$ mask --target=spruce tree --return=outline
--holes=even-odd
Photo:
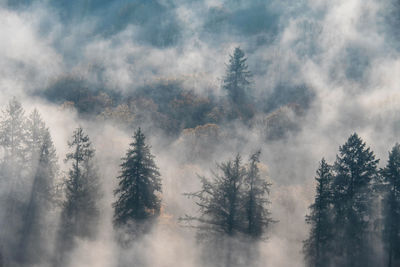
[[[28,188],[23,172],[26,157],[24,148],[25,140],[25,121],[24,110],[20,102],[16,98],[12,98],[2,112],[0,124],[0,144],[3,154],[0,164],[0,184],[2,189],[0,197],[1,203],[0,215],[2,219],[0,227],[0,247],[2,251],[3,261],[5,265],[10,265],[13,260],[18,255],[18,243],[20,239],[24,206],[25,196],[24,192]]]
[[[73,132],[72,138],[68,143],[69,148],[73,150],[66,155],[65,162],[71,162],[72,166],[68,174],[67,180],[65,181],[66,187],[65,189],[66,199],[63,204],[61,218],[61,222],[59,226],[58,253],[56,257],[56,264],[62,264],[65,254],[69,252],[72,248],[76,238],[87,239],[91,239],[95,238],[97,231],[97,224],[99,216],[99,210],[97,202],[101,195],[99,187],[99,178],[96,170],[94,161],[95,151],[89,138],[83,131],[84,130],[80,127]]]
[[[24,147],[25,141],[25,112],[20,102],[16,98],[12,98],[9,102],[3,112],[0,124],[0,144],[4,151],[4,157],[2,163],[2,175],[4,180],[8,176],[12,181],[12,188],[15,190],[17,186],[21,186],[21,168],[24,163],[25,159]]]
[[[234,51],[233,55],[230,55],[229,63],[227,66],[226,74],[223,81],[223,88],[227,91],[231,101],[237,105],[243,103],[246,97],[246,90],[250,83],[250,79],[252,76],[250,72],[246,63],[247,58],[245,56],[244,52],[237,46]]]
[[[315,179],[317,183],[316,188],[316,194],[313,203],[309,206],[310,214],[306,216],[306,223],[311,226],[308,239],[304,241],[303,250],[307,265],[311,267],[316,267],[329,266],[331,243],[333,235],[332,230],[332,204],[331,206],[332,196],[331,185],[333,178],[331,167],[324,159],[322,159],[318,168]]]
[[[379,160],[375,159],[374,153],[366,145],[358,135],[354,133],[349,138],[345,144],[339,148],[339,152],[334,166],[335,176],[333,184],[333,204],[335,219],[335,252],[342,262],[336,263],[345,266],[365,266],[370,263],[371,249],[371,245],[369,241],[369,229],[372,219],[373,196],[372,184],[377,177],[377,164]]]
[[[114,223],[116,227],[125,226],[135,222],[142,222],[156,217],[160,214],[161,199],[160,201],[161,186],[161,182],[159,170],[154,161],[154,157],[150,152],[150,146],[146,144],[145,136],[140,128],[135,133],[133,137],[133,141],[130,145],[121,165],[121,172],[119,178],[118,188],[113,192],[118,199],[113,203],[114,211]]]
[[[383,237],[385,248],[387,252],[387,266],[398,266],[400,263],[400,145],[396,143],[389,154],[389,159],[385,168],[381,171],[384,183],[386,193],[383,200],[383,216],[384,220]]]
[[[28,169],[29,173],[35,173],[36,166],[38,163],[43,142],[45,137],[48,133],[48,130],[37,109],[34,109],[30,114],[27,119],[25,125],[25,140],[26,162],[29,164]]]
[[[270,216],[268,206],[270,202],[268,197],[270,185],[272,185],[260,176],[258,165],[260,162],[259,158],[262,151],[258,151],[251,156],[247,172],[244,179],[244,201],[245,207],[244,209],[246,218],[247,226],[245,233],[254,239],[259,239],[263,237],[267,228],[273,221]]]

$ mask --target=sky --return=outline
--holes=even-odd
[[[246,53],[249,69],[253,74],[252,94],[265,100],[265,110],[272,111],[293,101],[308,102],[306,114],[301,120],[301,129],[285,138],[266,142],[261,133],[262,127],[249,130],[239,123],[234,123],[224,128],[234,133],[227,140],[217,143],[207,163],[192,163],[185,160],[186,147],[184,135],[171,143],[160,135],[149,136],[163,178],[164,190],[163,201],[173,220],[194,208],[179,194],[195,189],[198,184],[196,173],[208,175],[219,159],[227,159],[237,153],[248,154],[261,147],[263,153],[261,160],[272,183],[272,216],[280,221],[272,229],[270,238],[262,247],[262,259],[267,266],[302,266],[301,243],[308,233],[304,218],[314,193],[314,173],[322,156],[332,164],[339,147],[353,132],[357,132],[381,160],[380,166],[386,163],[388,151],[399,140],[400,126],[400,5],[393,0],[297,0],[266,1],[256,0],[178,0],[140,1],[118,0],[114,1],[92,0],[0,0],[0,103],[3,107],[12,96],[19,97],[27,110],[37,106],[51,130],[61,162],[66,151],[66,141],[72,131],[71,125],[84,125],[94,142],[100,162],[104,162],[105,206],[102,223],[104,229],[111,229],[110,214],[111,191],[119,162],[129,142],[129,133],[113,125],[101,125],[80,119],[75,110],[64,110],[35,95],[62,77],[69,76],[82,77],[95,87],[107,88],[123,94],[133,92],[139,87],[157,80],[182,80],[185,87],[199,94],[206,94],[211,91],[220,97],[227,94],[220,88],[225,67],[234,48],[239,46]],[[156,250],[155,266],[168,266],[178,258],[183,266],[196,266],[192,259],[196,253],[192,248],[186,256],[176,254],[173,258],[163,242],[167,239],[173,240],[172,248],[185,249],[181,242],[189,242],[187,247],[194,248],[194,240],[185,241],[186,231],[159,226],[151,235],[157,242],[145,239],[143,249]],[[96,266],[113,266],[118,251],[106,230],[99,241],[92,244],[82,243],[76,251],[75,266],[96,263]]]

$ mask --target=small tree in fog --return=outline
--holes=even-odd
[[[29,165],[29,172],[34,173],[39,160],[40,155],[45,136],[48,135],[48,131],[43,120],[42,119],[37,109],[34,109],[30,114],[27,119],[25,125],[25,142],[26,160]]]
[[[384,243],[388,256],[388,267],[397,266],[400,262],[400,145],[396,143],[389,154],[389,159],[387,165],[381,172],[384,180],[384,186],[387,192],[384,196],[383,205],[383,216],[384,220],[383,237]]]
[[[238,104],[242,102],[246,96],[246,90],[250,83],[250,79],[252,76],[250,72],[246,63],[247,58],[245,56],[244,52],[237,46],[234,51],[233,55],[230,55],[229,64],[227,65],[226,74],[223,81],[223,88],[227,91],[229,96],[231,100],[234,104]]]
[[[329,258],[330,247],[333,235],[332,230],[332,208],[331,204],[332,198],[331,185],[333,177],[330,165],[322,158],[315,179],[317,183],[316,188],[316,193],[314,201],[310,207],[310,214],[306,216],[306,222],[311,227],[308,239],[304,241],[303,251],[305,255],[307,266],[314,267],[318,267],[329,266],[330,256]]]
[[[244,209],[246,218],[247,226],[245,233],[251,237],[251,238],[258,239],[262,238],[267,228],[273,221],[270,216],[270,212],[268,208],[270,202],[268,197],[269,193],[269,188],[271,184],[267,182],[267,180],[260,176],[258,165],[260,162],[259,158],[262,151],[258,151],[252,155],[251,154],[249,165],[244,180],[244,202],[245,206]]]
[[[25,137],[25,122],[24,111],[20,102],[13,98],[9,102],[3,112],[0,124],[0,144],[2,147],[4,152],[4,156],[2,164],[2,174],[5,176],[12,177],[14,180],[19,178],[21,174],[21,167],[24,163],[25,157],[24,149]],[[13,182],[16,184],[17,180]]]
[[[114,224],[117,226],[123,226],[135,221],[142,221],[153,218],[159,215],[161,202],[158,194],[161,193],[161,183],[160,174],[154,161],[154,157],[150,152],[150,146],[146,144],[145,137],[140,128],[135,133],[132,141],[121,166],[121,173],[118,177],[119,182],[118,187],[114,192],[117,197],[117,201],[113,203],[114,211]]]
[[[47,227],[49,222],[48,220],[49,210],[51,210],[54,193],[54,180],[58,170],[56,152],[49,132],[46,128],[44,136],[40,140],[41,145],[38,157],[38,162],[36,166],[32,188],[26,212],[23,219],[24,225],[22,231],[22,237],[19,251],[21,260],[26,263],[40,263],[41,259],[46,258],[49,252],[47,249],[46,244],[50,241],[46,238],[49,232]]]
[[[74,238],[93,238],[95,237],[99,213],[97,202],[100,196],[99,185],[99,177],[94,165],[94,157],[95,151],[89,138],[79,126],[73,133],[72,138],[68,143],[69,148],[73,150],[66,155],[65,162],[72,162],[72,167],[69,171],[65,189],[66,199],[63,204],[59,234],[59,238],[58,242],[61,247],[58,251],[62,257],[64,252],[72,248],[73,244]]]

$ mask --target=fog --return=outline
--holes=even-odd
[[[260,242],[258,266],[304,266],[301,242],[307,238],[308,228],[304,219],[315,193],[314,178],[319,160],[323,157],[333,164],[339,147],[356,131],[381,160],[379,167],[386,163],[388,150],[399,140],[400,69],[399,40],[400,11],[394,0],[300,1],[183,0],[135,1],[54,1],[38,0],[22,1],[0,0],[0,105],[3,109],[13,96],[21,102],[26,114],[37,108],[50,131],[57,152],[60,169],[57,182],[61,184],[71,166],[63,161],[68,150],[67,142],[75,128],[81,126],[93,142],[103,195],[100,201],[100,217],[95,240],[78,240],[69,257],[69,266],[204,266],[201,260],[201,245],[197,242],[195,229],[185,227],[177,220],[186,214],[195,214],[198,209],[193,201],[182,194],[198,190],[200,186],[199,175],[210,177],[218,162],[223,162],[240,153],[246,161],[251,153],[261,148],[261,171],[271,183],[271,217],[278,222],[269,227],[267,240]],[[253,75],[251,93],[260,112],[256,114],[249,127],[246,121],[234,120],[220,123],[201,138],[185,129],[171,137],[160,129],[150,115],[127,125],[111,118],[102,119],[96,114],[81,114],[78,109],[46,96],[45,91],[67,76],[83,82],[92,91],[103,89],[116,94],[123,99],[152,84],[178,82],[184,90],[203,97],[211,95],[219,101],[227,96],[221,86],[230,54],[239,46],[246,54],[248,66]],[[112,222],[114,195],[121,163],[134,131],[142,126],[161,175],[163,188],[161,215],[151,231],[127,248],[121,248],[116,241]],[[290,125],[275,134],[277,138],[267,138],[265,133],[274,128],[265,121],[274,112],[287,115]],[[292,103],[301,105],[301,115],[293,113]],[[57,206],[52,214],[55,225],[60,215]],[[7,219],[2,217],[2,232],[7,232]],[[48,232],[50,240],[56,240],[54,228]],[[39,266],[51,266],[51,258]],[[0,192],[5,195],[6,185]]]

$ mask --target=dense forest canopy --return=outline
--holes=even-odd
[[[0,207],[0,266],[189,266],[398,266],[400,261],[399,128],[400,5],[398,0],[285,1],[203,0],[98,1],[0,0]]]

